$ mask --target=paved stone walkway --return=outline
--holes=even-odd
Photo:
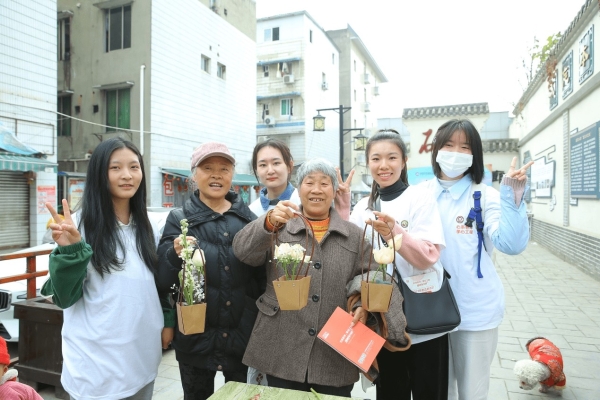
[[[506,316],[501,326],[498,349],[492,368],[489,400],[532,400],[544,398],[556,398],[555,395],[538,393],[537,389],[530,391],[521,390],[512,371],[515,361],[529,357],[523,347],[530,338],[542,335],[553,341],[560,348],[564,358],[567,386],[562,395],[563,400],[600,400],[600,282],[594,280],[573,266],[557,258],[544,248],[532,242],[524,253],[518,256],[507,256],[498,252],[496,256],[496,264],[505,287],[506,295]],[[178,400],[183,399],[177,363],[173,350],[164,353],[155,387],[154,400]],[[375,399],[375,389],[371,388],[365,394],[357,383],[352,396],[367,399]],[[55,400],[52,389],[47,388],[39,392],[45,400]],[[222,375],[218,373],[215,387],[219,387],[224,383]]]

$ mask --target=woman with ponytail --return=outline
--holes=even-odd
[[[373,178],[372,192],[368,198],[364,198],[357,203],[350,217],[350,221],[359,226],[371,225],[367,230],[368,240],[375,234],[375,250],[394,236],[402,234],[402,245],[396,252],[395,263],[388,264],[388,273],[398,279],[398,273],[405,279],[418,275],[430,273],[433,282],[441,286],[443,269],[437,263],[441,249],[445,245],[442,227],[435,200],[424,186],[408,186],[407,173],[407,153],[406,146],[397,131],[391,130],[380,131],[367,141],[366,152],[367,165]],[[412,345],[406,352],[391,352],[383,348],[377,357],[380,374],[377,386],[377,400],[390,399],[413,400],[434,400],[447,398],[448,367],[448,333],[431,335],[411,335]],[[397,270],[395,274],[394,264]]]

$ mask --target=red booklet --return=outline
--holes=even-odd
[[[322,340],[364,372],[368,371],[376,356],[383,346],[385,342],[383,338],[360,322],[352,327],[351,324],[353,317],[338,306],[317,336]]]

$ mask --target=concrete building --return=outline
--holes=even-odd
[[[56,168],[56,86],[56,1],[31,1],[3,0],[0,4],[0,92],[0,203],[2,207],[0,214],[0,252],[11,249],[40,245],[50,216],[44,204],[47,200],[55,204],[57,187]]]
[[[600,143],[600,75],[596,70],[599,64],[594,60],[600,53],[600,41],[595,39],[600,22],[597,1],[587,0],[566,30],[549,58],[548,63],[542,66],[514,108],[515,119],[511,127],[511,136],[518,137],[522,164],[533,159],[535,163],[530,170],[531,194],[527,199],[532,215],[532,239],[548,248],[552,252],[598,279],[600,275],[600,185],[600,156],[598,151]]]
[[[253,119],[256,88],[255,66],[255,0],[180,0],[175,7],[171,2],[144,0],[102,0],[91,2],[76,0],[58,0],[58,15],[58,111],[74,118],[63,119],[58,130],[58,167],[69,176],[63,191],[70,197],[77,198],[82,173],[86,171],[89,155],[99,142],[118,135],[133,141],[143,152],[150,195],[149,206],[178,206],[189,196],[188,188],[189,162],[193,149],[203,142],[217,140],[228,144],[238,163],[233,184],[248,202],[252,185],[257,183],[248,175],[251,152],[256,140]]]
[[[256,75],[257,79],[256,106],[256,134],[259,142],[268,138],[276,138],[284,141],[290,147],[296,166],[308,159],[320,156],[339,166],[339,120],[332,115],[328,120],[324,132],[313,132],[313,118],[317,113],[317,109],[337,107],[339,99],[339,61],[340,53],[337,47],[313,18],[304,11],[258,19],[256,36],[257,52]]]
[[[354,137],[360,134],[369,137],[378,130],[378,122],[377,103],[381,84],[387,82],[387,79],[364,43],[349,24],[345,29],[327,31],[327,35],[333,40],[340,49],[340,83],[339,104],[352,108],[344,114],[344,144],[344,173],[348,174],[354,167],[355,173],[352,184],[353,201],[356,201],[369,190],[362,178],[368,172],[364,155],[364,150]],[[361,132],[360,128],[365,128]]]

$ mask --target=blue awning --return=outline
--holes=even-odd
[[[52,162],[42,158],[6,153],[0,153],[0,170],[21,171],[25,172],[30,171],[45,171],[49,168],[51,168],[52,172],[56,172],[57,163]]]
[[[301,57],[293,57],[291,58],[278,59],[268,60],[259,60],[257,64],[259,66],[275,64],[279,63],[288,62],[301,61]]]
[[[242,186],[248,185],[252,186],[254,185],[258,185],[258,181],[254,175],[246,174],[239,174],[235,173],[232,184]],[[161,168],[162,173],[166,175],[171,175],[182,178],[189,178],[191,175],[191,171],[187,169],[167,168]]]
[[[302,94],[300,92],[296,91],[292,92],[289,92],[274,94],[263,96],[257,96],[257,101],[268,99],[276,98],[289,97],[294,97],[299,96]]]
[[[0,149],[10,153],[27,156],[32,155],[42,154],[41,152],[27,145],[22,143],[11,130],[9,130],[0,120]]]

